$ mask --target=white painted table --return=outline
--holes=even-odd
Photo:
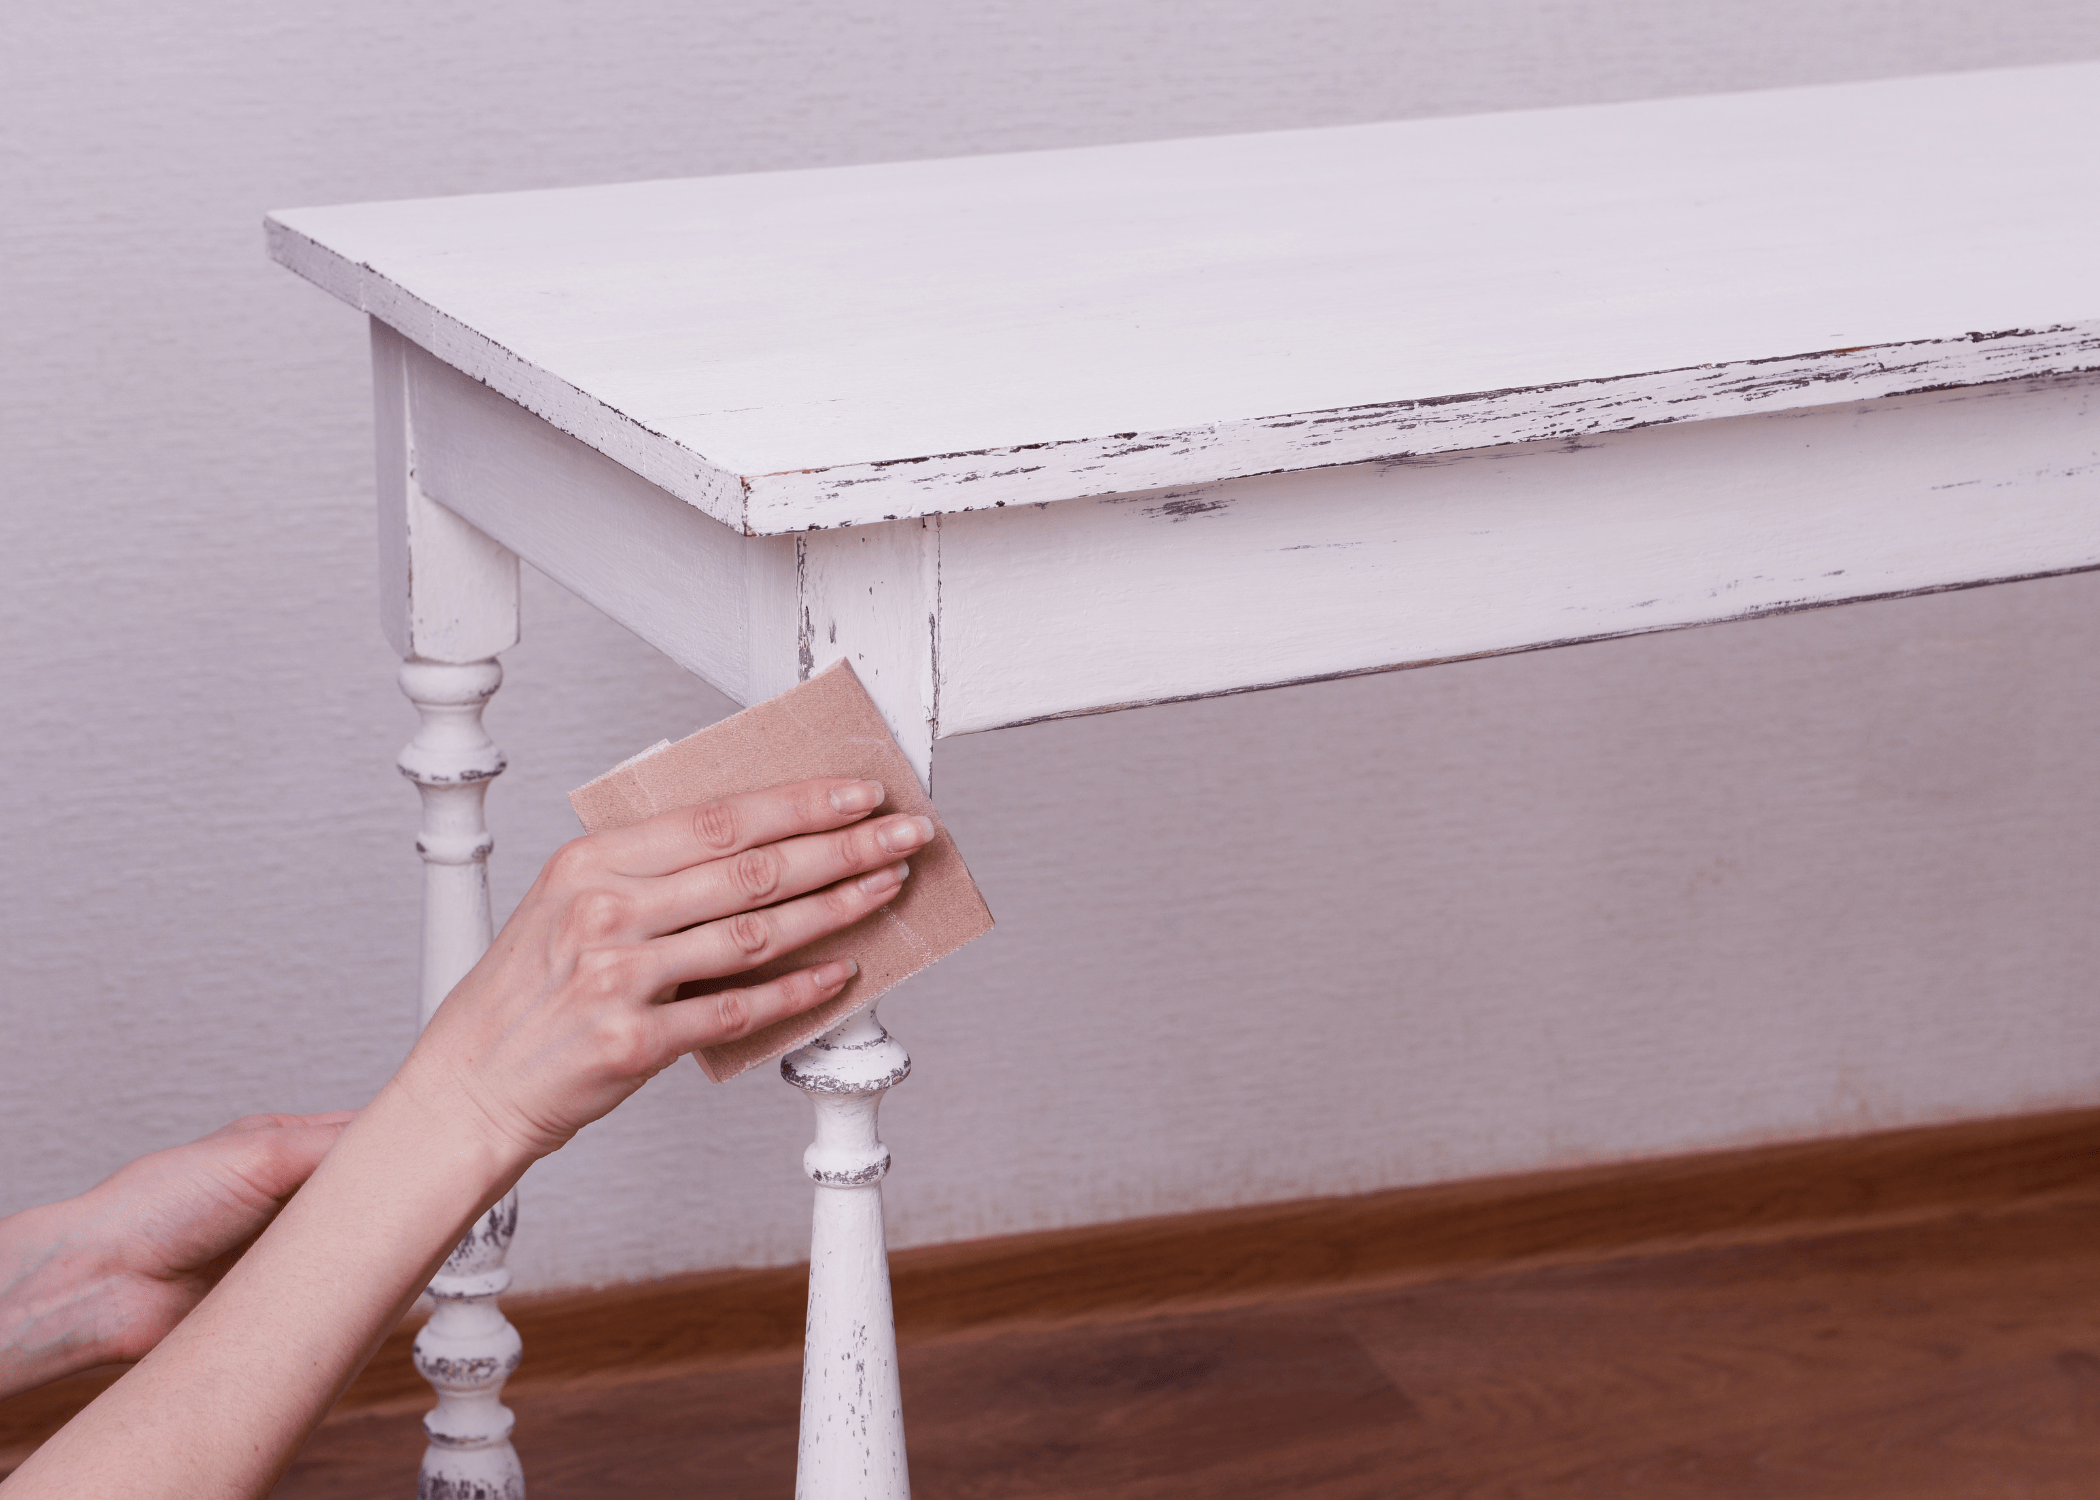
[[[850,655],[923,776],[941,737],[1058,716],[2100,565],[2100,140],[2100,64],[1744,95],[1011,156],[281,212],[268,223],[272,255],[373,318],[386,624],[425,726],[402,761],[426,795],[425,1012],[488,941],[481,789],[504,764],[478,723],[517,630],[516,557],[524,557],[742,703]],[[908,1488],[875,1184],[819,1188],[799,1496],[902,1496]],[[515,1207],[506,1203],[446,1268],[417,1358],[439,1389],[425,1494],[522,1493],[499,1391],[518,1344],[494,1304]],[[852,1096],[814,1093],[822,1112],[868,1107],[899,1074],[888,1054]]]

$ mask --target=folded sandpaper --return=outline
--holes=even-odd
[[[857,959],[860,969],[839,995],[815,1009],[694,1055],[709,1077],[721,1082],[816,1038],[908,977],[992,928],[992,919],[958,851],[877,709],[848,663],[842,660],[786,692],[676,742],[651,748],[569,794],[572,805],[588,832],[624,826],[664,811],[812,777],[851,777],[878,780],[887,798],[869,819],[900,813],[929,817],[936,828],[933,840],[910,855],[912,874],[895,899],[859,922],[746,974],[681,986],[679,998],[747,985],[836,958]]]

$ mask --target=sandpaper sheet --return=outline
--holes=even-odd
[[[936,827],[933,841],[909,855],[912,873],[895,900],[859,922],[750,973],[680,987],[681,998],[752,983],[836,958],[855,958],[861,967],[840,994],[814,1010],[694,1055],[710,1078],[721,1082],[816,1038],[908,977],[992,928],[992,918],[958,851],[906,758],[848,663],[841,661],[785,692],[681,740],[645,751],[570,794],[571,803],[588,832],[620,827],[669,810],[793,781],[824,776],[867,778],[882,782],[887,798],[870,819],[898,813],[928,816]]]

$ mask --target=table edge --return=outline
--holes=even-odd
[[[553,374],[272,214],[264,220],[270,258],[494,391],[712,518],[747,535],[779,535],[1063,500],[1201,486],[1226,480],[1368,462],[1408,462],[1450,452],[1894,396],[2004,380],[2100,372],[2100,319],[1996,330],[1951,329],[1907,340],[1462,393],[1431,393],[1357,406],[1276,413],[1158,431],[1123,431],[1041,443],[922,455],[897,455],[781,472],[741,474]]]

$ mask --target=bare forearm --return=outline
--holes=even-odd
[[[548,864],[487,953],[446,999],[400,1072],[344,1132],[312,1178],[211,1293],[137,1366],[3,1483],[8,1497],[122,1495],[131,1500],[260,1497],[476,1216],[512,1185],[529,1161],[556,1149],[682,1054],[744,1036],[838,996],[857,970],[844,958],[678,1002],[681,985],[745,974],[881,911],[910,873],[903,858],[936,836],[928,816],[867,817],[885,798],[880,783],[825,777],[667,813],[568,845]]]
[[[503,1151],[418,1096],[413,1079],[398,1078],[343,1136],[316,1174],[215,1291],[150,1354],[2,1485],[9,1497],[108,1493],[139,1498],[264,1496],[297,1446],[405,1310],[477,1213],[523,1171],[523,1154]]]

